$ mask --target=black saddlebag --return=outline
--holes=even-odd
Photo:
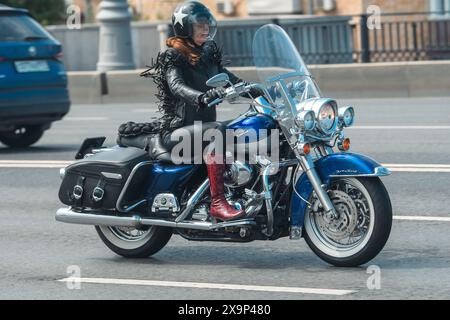
[[[143,150],[137,148],[129,147],[127,148],[116,148],[111,151],[106,151],[94,154],[76,162],[67,167],[65,173],[59,192],[59,198],[62,203],[76,208],[115,209],[118,198],[130,174],[135,166],[139,163],[150,160],[149,154]]]

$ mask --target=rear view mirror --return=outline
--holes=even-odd
[[[207,86],[214,87],[223,87],[229,83],[229,78],[227,74],[225,73],[221,73],[214,76],[207,81],[206,84]]]

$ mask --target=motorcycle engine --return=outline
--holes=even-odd
[[[239,210],[243,209],[246,211],[247,217],[257,214],[263,206],[263,199],[256,197],[257,192],[251,190],[247,191],[247,188],[251,188],[258,177],[257,168],[242,161],[237,160],[226,166],[224,177],[224,184],[228,189],[226,192],[226,198],[230,205]],[[192,216],[193,220],[207,221],[209,213],[209,202],[197,206]]]
[[[245,163],[241,161],[234,161],[231,165],[227,165],[227,169],[224,175],[224,183],[226,187],[233,188],[237,188],[245,186],[249,184],[253,180],[254,176],[254,169],[252,166]]]

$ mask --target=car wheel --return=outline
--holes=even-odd
[[[4,132],[0,132],[0,141],[4,144],[10,147],[15,148],[23,148],[28,147],[35,143],[43,136],[44,130],[42,126],[33,126],[30,125],[26,126],[21,126],[12,131]]]

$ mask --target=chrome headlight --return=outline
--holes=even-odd
[[[295,121],[298,126],[303,130],[310,131],[314,129],[315,127],[315,116],[313,111],[301,111],[296,117]]]
[[[354,122],[354,117],[355,115],[354,108],[350,106],[345,107],[339,108],[339,119],[340,123],[342,123],[344,127],[348,127],[352,125]]]
[[[310,99],[305,101],[297,106],[297,110],[308,111],[313,111],[315,115],[316,123],[316,130],[323,134],[328,135],[336,131],[338,123],[338,109],[336,101],[332,99],[324,98],[320,98],[316,99]]]
[[[312,110],[315,114],[317,123],[317,129],[322,133],[327,135],[331,133],[336,130],[338,122],[338,110],[336,101],[329,99],[324,98],[320,99],[316,99],[312,106]]]
[[[336,119],[336,114],[334,109],[332,105],[327,103],[327,104],[322,105],[318,112],[317,117],[318,125],[320,130],[324,133],[328,133],[334,130]]]

